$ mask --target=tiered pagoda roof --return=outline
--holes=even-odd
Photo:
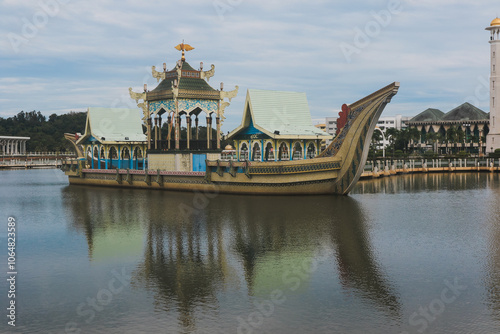
[[[149,92],[147,92],[146,98],[148,101],[152,101],[164,99],[171,99],[173,96],[173,89],[178,89],[178,97],[183,98],[195,98],[216,99],[220,99],[220,91],[211,87],[203,77],[207,77],[205,72],[201,70],[196,70],[188,63],[184,60],[180,60],[172,70],[164,72],[164,78],[156,88]]]

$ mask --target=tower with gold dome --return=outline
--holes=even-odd
[[[490,91],[490,130],[486,138],[487,144],[486,148],[487,152],[491,153],[500,148],[500,78],[499,74],[500,68],[500,18],[496,17],[491,23],[490,26],[486,28],[491,34],[489,42],[491,46],[490,55],[491,59]]]

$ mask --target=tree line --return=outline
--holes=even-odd
[[[458,143],[470,144],[477,143],[481,140],[485,142],[485,137],[481,137],[481,138],[473,133],[468,134],[459,126],[451,126],[449,129],[443,132],[429,132],[424,135],[415,127],[399,130],[395,128],[388,128],[384,133],[386,138],[389,143],[386,147],[386,155],[410,154],[415,152],[417,149],[417,144],[422,138],[422,142],[432,145],[433,154],[438,152],[437,143],[446,144],[456,148]],[[383,138],[380,131],[375,131],[372,137],[371,150],[373,155]]]
[[[26,142],[26,147],[28,152],[36,151],[41,152],[53,151],[60,152],[73,151],[72,145],[64,138],[64,133],[74,133],[79,132],[83,133],[85,129],[86,116],[86,112],[72,112],[61,115],[51,114],[48,118],[39,111],[26,112],[22,111],[13,117],[5,118],[0,117],[0,136],[17,136],[30,137],[31,139]]]

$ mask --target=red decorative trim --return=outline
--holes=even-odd
[[[174,171],[160,171],[160,175],[183,176],[204,176],[205,172],[180,172]],[[111,169],[107,170],[103,169],[82,169],[82,172],[86,173],[107,174],[116,174],[116,169]],[[130,174],[140,175],[144,175],[146,174],[144,170],[129,170]],[[149,170],[147,175],[156,175],[159,173],[153,170]],[[127,174],[127,169],[120,169],[118,174]]]
[[[339,117],[337,121],[337,126],[336,135],[338,135],[347,122],[347,117],[351,110],[350,107],[345,104],[342,105],[342,110],[343,111],[339,112]]]

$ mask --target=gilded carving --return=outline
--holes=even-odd
[[[137,106],[142,109],[143,113],[143,117],[142,120],[144,121],[148,118],[149,114],[147,104],[144,102],[140,103],[138,103]]]
[[[221,91],[220,94],[221,99],[226,98],[228,98],[231,103],[232,98],[235,98],[237,96],[239,88],[240,87],[236,85],[235,88],[235,90],[229,91]]]
[[[161,80],[165,79],[166,75],[166,73],[164,72],[160,72],[156,71],[155,66],[152,66],[152,76],[157,79],[157,83],[158,82]]]
[[[202,79],[206,79],[207,81],[208,82],[210,78],[214,76],[215,71],[215,67],[214,64],[211,64],[211,69],[207,71],[201,71],[200,74],[200,78]]]
[[[129,91],[130,97],[136,101],[137,104],[140,99],[145,100],[146,96],[146,93],[139,93],[133,92],[131,87],[129,87]]]
[[[224,115],[225,108],[229,106],[231,104],[228,102],[221,102],[220,107],[219,115],[221,123],[221,126],[226,117]]]

